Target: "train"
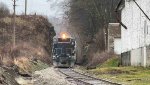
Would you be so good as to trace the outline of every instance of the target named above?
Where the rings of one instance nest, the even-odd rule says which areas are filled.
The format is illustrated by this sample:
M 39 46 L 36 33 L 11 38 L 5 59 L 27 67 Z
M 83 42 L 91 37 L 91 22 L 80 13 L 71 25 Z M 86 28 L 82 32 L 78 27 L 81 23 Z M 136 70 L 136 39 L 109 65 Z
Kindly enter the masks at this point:
M 53 63 L 54 67 L 72 67 L 70 68 L 74 67 L 76 60 L 76 51 L 75 53 L 76 49 L 76 43 L 75 39 L 74 39 L 70 37 L 66 37 L 65 33 L 64 35 L 63 33 L 62 37 L 54 38 L 53 41 L 53 47 L 52 51 L 53 57 Z

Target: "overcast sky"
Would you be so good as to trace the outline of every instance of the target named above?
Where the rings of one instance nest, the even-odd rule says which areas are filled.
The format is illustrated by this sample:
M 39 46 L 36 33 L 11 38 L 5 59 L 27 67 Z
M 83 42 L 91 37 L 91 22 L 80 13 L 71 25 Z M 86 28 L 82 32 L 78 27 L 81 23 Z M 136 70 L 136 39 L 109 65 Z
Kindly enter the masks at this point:
M 61 4 L 65 1 L 63 0 L 28 0 L 28 8 L 27 13 L 30 14 L 34 14 L 36 12 L 37 14 L 46 15 L 50 17 L 50 16 L 53 17 L 59 17 L 63 15 L 63 7 L 62 9 Z M 17 5 L 16 9 L 16 13 L 19 14 L 25 13 L 24 12 L 24 6 L 25 0 L 17 0 L 16 5 Z M 12 13 L 13 11 L 13 1 L 11 0 L 0 0 L 0 2 L 2 2 L 8 6 Z
M 50 21 L 54 26 L 57 34 L 58 32 L 58 34 L 62 31 L 66 31 L 67 26 L 66 24 L 67 22 L 63 20 L 64 12 L 66 9 L 63 5 L 67 3 L 70 0 L 28 0 L 27 10 L 27 14 L 34 14 L 36 13 L 42 15 L 46 15 L 49 19 Z M 25 0 L 17 0 L 16 5 L 17 5 L 16 8 L 16 12 L 17 14 L 21 14 L 24 13 L 25 7 L 24 8 L 25 4 Z M 13 12 L 13 1 L 11 0 L 0 0 L 0 2 L 2 2 L 8 6 L 8 7 L 11 11 L 12 14 Z

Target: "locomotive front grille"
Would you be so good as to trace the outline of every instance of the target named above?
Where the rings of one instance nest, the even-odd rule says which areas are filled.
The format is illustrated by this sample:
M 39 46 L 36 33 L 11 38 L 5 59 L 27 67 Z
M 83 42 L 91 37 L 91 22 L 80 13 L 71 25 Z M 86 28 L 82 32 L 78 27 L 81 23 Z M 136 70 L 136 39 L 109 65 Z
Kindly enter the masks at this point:
M 67 61 L 68 59 L 69 58 L 62 57 L 58 58 L 61 60 L 59 61 Z

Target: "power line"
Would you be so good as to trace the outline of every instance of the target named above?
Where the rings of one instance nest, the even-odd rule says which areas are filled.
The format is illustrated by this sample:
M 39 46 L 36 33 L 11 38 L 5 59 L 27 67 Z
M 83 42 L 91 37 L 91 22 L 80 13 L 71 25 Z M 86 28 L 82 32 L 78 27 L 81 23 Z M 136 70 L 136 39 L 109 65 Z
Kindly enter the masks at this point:
M 133 0 L 138 7 L 146 17 L 150 22 L 150 18 L 149 17 L 139 5 L 135 0 Z

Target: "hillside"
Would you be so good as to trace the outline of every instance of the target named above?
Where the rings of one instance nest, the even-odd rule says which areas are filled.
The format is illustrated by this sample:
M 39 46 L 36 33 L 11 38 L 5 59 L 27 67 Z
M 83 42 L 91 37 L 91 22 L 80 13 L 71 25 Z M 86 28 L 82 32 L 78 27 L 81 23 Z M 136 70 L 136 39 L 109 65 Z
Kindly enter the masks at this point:
M 36 70 L 38 70 L 44 68 L 49 65 L 51 65 L 51 51 L 52 47 L 51 46 L 53 37 L 55 34 L 54 28 L 51 23 L 49 23 L 47 19 L 41 16 L 33 15 L 29 15 L 27 16 L 17 16 L 16 19 L 16 45 L 14 49 L 13 46 L 13 23 L 12 16 L 4 17 L 5 18 L 0 18 L 0 66 L 9 67 L 13 69 L 12 67 L 17 67 L 18 72 L 22 74 L 29 74 Z
M 24 56 L 23 53 L 21 54 L 21 51 L 27 49 L 32 51 L 32 53 L 36 53 L 36 51 L 40 53 L 42 51 L 46 52 L 45 53 L 44 55 L 40 54 L 45 57 L 46 53 L 48 57 L 50 55 L 51 49 L 50 44 L 52 43 L 52 39 L 55 34 L 53 26 L 48 22 L 48 20 L 41 16 L 36 16 L 32 15 L 34 16 L 17 16 L 16 21 L 16 46 L 13 50 L 12 47 L 12 40 L 13 30 L 12 19 L 11 17 L 7 17 L 0 19 L 0 49 L 1 55 L 3 58 L 2 60 L 5 60 L 6 57 L 10 58 L 11 57 L 15 58 L 17 57 Z M 16 52 L 19 52 L 16 54 L 15 52 L 16 55 L 13 55 L 15 51 Z M 6 54 L 8 55 L 5 55 Z

